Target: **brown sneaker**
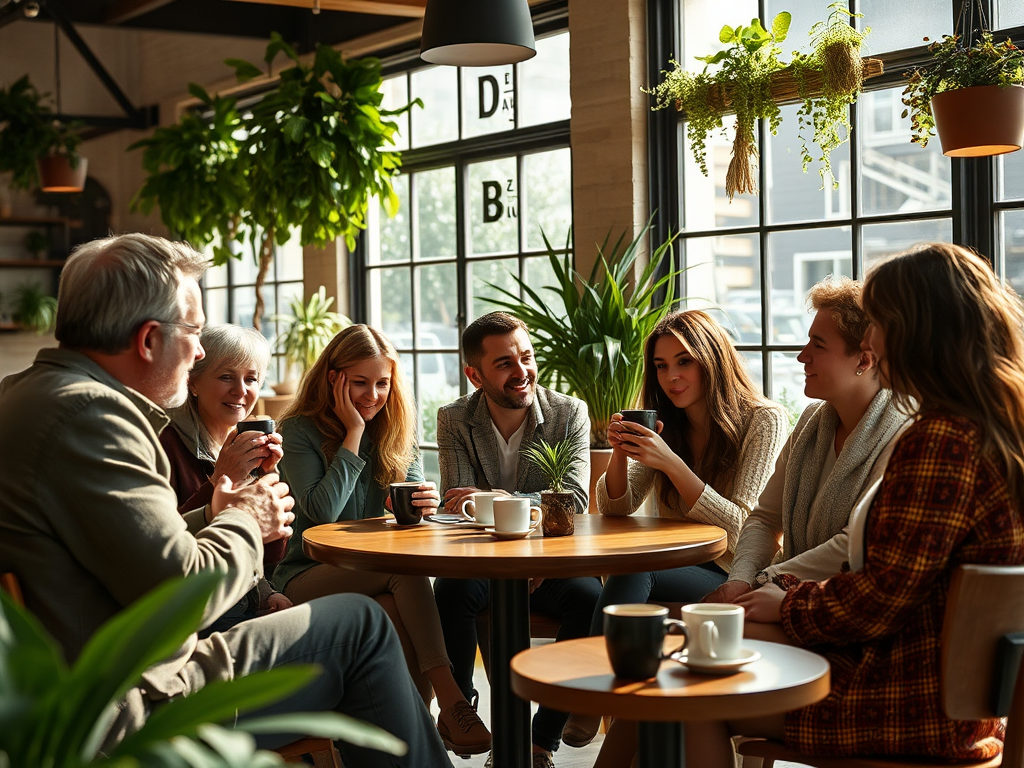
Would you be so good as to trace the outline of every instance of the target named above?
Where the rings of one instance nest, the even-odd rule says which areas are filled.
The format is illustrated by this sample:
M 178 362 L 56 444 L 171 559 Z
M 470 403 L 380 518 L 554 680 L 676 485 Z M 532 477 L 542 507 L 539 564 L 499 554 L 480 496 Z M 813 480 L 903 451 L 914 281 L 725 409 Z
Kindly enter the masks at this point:
M 491 748 L 491 735 L 471 705 L 466 700 L 459 700 L 451 707 L 441 712 L 438 718 L 437 727 L 443 742 L 447 749 L 460 756 L 480 754 Z
M 562 734 L 562 741 L 570 747 L 581 748 L 590 744 L 596 736 L 601 724 L 601 717 L 571 714 L 563 729 Z

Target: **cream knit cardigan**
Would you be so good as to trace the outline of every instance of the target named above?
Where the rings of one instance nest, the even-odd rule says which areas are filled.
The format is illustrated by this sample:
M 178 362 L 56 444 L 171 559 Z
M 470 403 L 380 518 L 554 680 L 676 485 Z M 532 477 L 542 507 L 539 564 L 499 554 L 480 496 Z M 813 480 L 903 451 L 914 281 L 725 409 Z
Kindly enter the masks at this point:
M 741 447 L 738 465 L 731 486 L 714 489 L 708 483 L 692 508 L 687 509 L 684 502 L 676 496 L 676 504 L 668 505 L 661 501 L 661 482 L 669 482 L 665 475 L 632 459 L 628 459 L 628 486 L 624 495 L 616 499 L 609 498 L 605 474 L 600 477 L 596 486 L 597 507 L 600 512 L 610 516 L 626 516 L 636 511 L 647 496 L 653 492 L 658 503 L 657 516 L 687 520 L 719 526 L 727 532 L 728 550 L 715 561 L 724 571 L 729 571 L 741 527 L 772 473 L 776 459 L 786 439 L 788 422 L 785 412 L 776 404 L 767 404 L 751 409 L 741 431 Z

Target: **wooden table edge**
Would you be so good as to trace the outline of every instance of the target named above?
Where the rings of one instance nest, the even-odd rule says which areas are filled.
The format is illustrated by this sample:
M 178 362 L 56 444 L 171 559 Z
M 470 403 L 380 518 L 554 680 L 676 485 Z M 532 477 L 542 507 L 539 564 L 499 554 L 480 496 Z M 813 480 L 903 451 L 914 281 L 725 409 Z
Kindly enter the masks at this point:
M 830 693 L 830 668 L 822 675 L 781 689 L 762 691 L 688 698 L 681 696 L 638 696 L 626 691 L 587 691 L 583 693 L 577 689 L 566 688 L 556 683 L 544 683 L 523 675 L 517 667 L 520 654 L 511 661 L 511 684 L 513 692 L 522 699 L 537 702 L 551 709 L 592 716 L 615 716 L 637 721 L 660 722 L 693 722 L 767 716 L 791 711 L 821 701 Z M 675 662 L 668 661 L 663 663 L 682 670 Z

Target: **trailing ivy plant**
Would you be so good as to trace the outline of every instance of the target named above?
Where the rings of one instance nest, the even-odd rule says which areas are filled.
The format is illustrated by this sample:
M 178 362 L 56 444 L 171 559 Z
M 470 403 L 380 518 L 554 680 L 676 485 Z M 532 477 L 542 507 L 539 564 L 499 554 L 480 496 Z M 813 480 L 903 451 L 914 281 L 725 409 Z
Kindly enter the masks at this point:
M 771 93 L 771 75 L 786 66 L 779 58 L 783 51 L 779 44 L 786 39 L 792 15 L 784 11 L 774 17 L 770 31 L 765 29 L 758 18 L 754 18 L 748 26 L 722 26 L 718 40 L 729 47 L 714 54 L 695 58 L 706 63 L 702 72 L 688 72 L 676 61 L 672 61 L 673 71 L 664 72 L 665 80 L 649 91 L 656 99 L 654 110 L 672 106 L 687 115 L 687 136 L 694 156 L 702 172 L 707 175 L 706 136 L 716 129 L 723 130 L 723 116 L 731 110 L 736 114 L 736 130 L 733 148 L 734 163 L 730 164 L 727 187 L 741 193 L 755 191 L 749 160 L 757 158 L 755 127 L 757 118 L 767 120 L 772 134 L 776 133 L 781 120 L 779 107 Z
M 393 143 L 398 124 L 388 119 L 422 103 L 418 99 L 397 110 L 382 110 L 381 65 L 376 58 L 347 61 L 329 45 L 318 45 L 311 63 L 305 63 L 280 35 L 274 32 L 263 59 L 268 69 L 280 54 L 291 61 L 291 66 L 278 72 L 279 86 L 238 117 L 236 127 L 228 131 L 236 100 L 223 99 L 223 123 L 216 121 L 217 103 L 194 85 L 191 90 L 216 115 L 175 133 L 158 133 L 136 145 L 150 151 L 156 168 L 136 199 L 138 206 L 159 204 L 165 225 L 181 234 L 191 230 L 194 242 L 209 243 L 219 235 L 222 246 L 216 253 L 216 264 L 238 254 L 230 246 L 230 240 L 248 237 L 258 264 L 253 325 L 259 327 L 264 308 L 262 290 L 272 262 L 275 245 L 284 245 L 298 229 L 301 244 L 321 247 L 343 235 L 351 249 L 364 221 L 371 198 L 379 197 L 390 216 L 398 210 L 398 198 L 391 184 L 400 167 L 400 153 L 386 148 Z M 228 59 L 241 83 L 263 74 L 261 67 L 241 59 Z M 188 195 L 173 185 L 173 175 L 182 167 L 190 188 Z M 192 152 L 185 150 L 190 130 L 195 132 Z M 217 191 L 221 176 L 230 180 L 224 189 Z M 166 184 L 153 178 L 168 173 Z
M 1024 85 L 1024 51 L 1016 47 L 1010 38 L 996 43 L 990 31 L 984 31 L 972 45 L 967 46 L 959 34 L 943 35 L 942 39 L 930 43 L 928 49 L 934 60 L 927 66 L 904 73 L 907 80 L 901 101 L 907 107 L 902 114 L 902 118 L 911 117 L 912 141 L 925 148 L 934 132 L 935 125 L 930 102 L 935 95 L 945 92 L 974 86 L 993 85 L 1001 86 Z
M 0 88 L 0 172 L 11 172 L 11 186 L 28 190 L 38 185 L 39 180 L 36 161 L 52 153 L 59 153 L 67 155 L 73 168 L 78 166 L 77 149 L 81 142 L 81 123 L 74 121 L 65 123 L 54 119 L 56 115 L 45 102 L 48 95 L 39 93 L 25 74 L 7 89 Z
M 860 93 L 864 73 L 859 51 L 867 30 L 860 32 L 849 23 L 852 16 L 841 1 L 831 5 L 828 20 L 814 24 L 810 30 L 812 53 L 794 53 L 791 63 L 782 62 L 780 43 L 786 39 L 792 18 L 788 12 L 778 13 L 767 31 L 756 18 L 747 27 L 723 27 L 718 38 L 730 47 L 713 55 L 696 58 L 706 63 L 702 73 L 687 72 L 678 62 L 672 60 L 673 71 L 663 72 L 664 80 L 649 92 L 655 96 L 654 110 L 672 106 L 686 114 L 688 137 L 695 160 L 707 176 L 706 135 L 723 127 L 723 116 L 736 112 L 736 133 L 725 188 L 730 199 L 737 193 L 756 193 L 752 163 L 757 157 L 754 128 L 757 119 L 765 119 L 772 134 L 776 134 L 781 121 L 780 103 L 802 101 L 798 115 L 804 172 L 814 159 L 809 144 L 817 144 L 823 182 L 827 173 L 834 184 L 829 158 L 832 151 L 850 137 L 849 107 Z
M 827 176 L 833 187 L 838 186 L 830 164 L 830 153 L 847 141 L 851 133 L 850 108 L 862 90 L 864 71 L 860 50 L 870 28 L 859 31 L 849 22 L 863 15 L 850 13 L 840 1 L 829 6 L 831 12 L 827 20 L 816 22 L 810 29 L 812 52 L 808 54 L 794 53 L 791 65 L 798 85 L 801 105 L 798 111 L 798 135 L 801 141 L 802 169 L 805 173 L 810 164 L 816 160 L 820 163 L 819 172 L 824 187 Z M 813 143 L 820 151 L 816 159 L 808 146 Z

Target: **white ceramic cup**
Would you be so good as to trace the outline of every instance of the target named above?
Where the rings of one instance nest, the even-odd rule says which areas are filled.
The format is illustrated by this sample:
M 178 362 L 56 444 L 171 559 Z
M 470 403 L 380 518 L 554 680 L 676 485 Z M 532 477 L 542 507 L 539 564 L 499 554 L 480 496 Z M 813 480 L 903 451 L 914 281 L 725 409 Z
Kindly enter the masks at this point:
M 505 493 L 487 491 L 472 493 L 470 498 L 465 500 L 460 509 L 462 515 L 480 524 L 490 526 L 494 525 L 493 500 L 507 496 Z
M 504 496 L 493 499 L 492 505 L 495 531 L 514 533 L 534 530 L 541 524 L 542 516 L 541 508 L 531 504 L 529 498 Z
M 741 642 L 743 635 L 744 610 L 740 606 L 724 603 L 695 603 L 682 607 L 682 620 L 686 626 L 688 635 L 687 654 L 690 660 L 701 662 L 728 661 L 738 659 L 741 654 Z

